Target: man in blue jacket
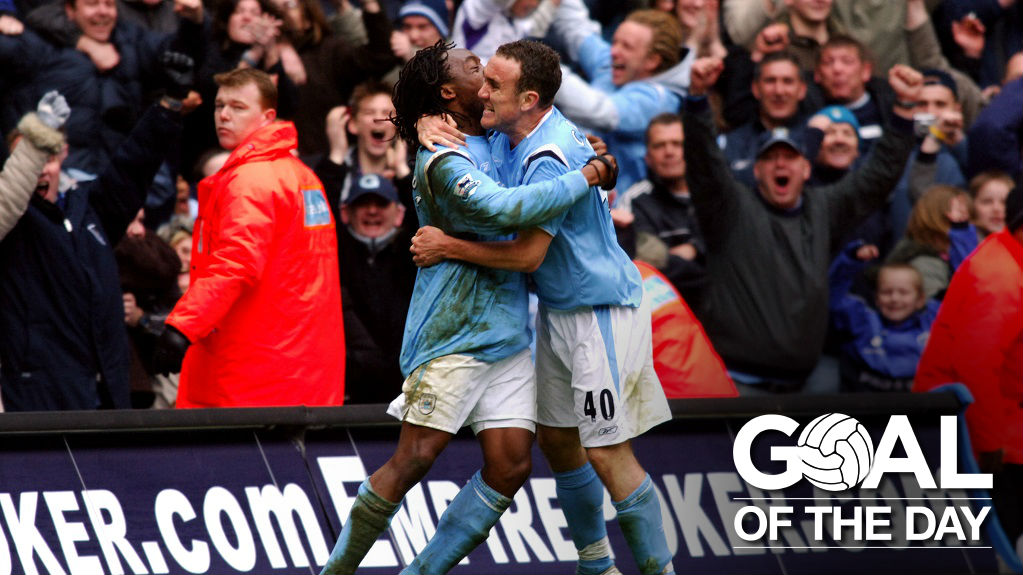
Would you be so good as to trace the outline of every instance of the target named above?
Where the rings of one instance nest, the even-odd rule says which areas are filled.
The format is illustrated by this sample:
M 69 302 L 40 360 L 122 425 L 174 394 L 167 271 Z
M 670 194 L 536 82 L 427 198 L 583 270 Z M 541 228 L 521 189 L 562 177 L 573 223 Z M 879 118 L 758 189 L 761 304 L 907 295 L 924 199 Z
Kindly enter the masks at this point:
M 585 130 L 597 131 L 606 142 L 609 150 L 619 158 L 618 190 L 622 192 L 645 177 L 645 131 L 651 119 L 661 113 L 677 113 L 689 82 L 689 67 L 694 57 L 693 51 L 682 56 L 681 47 L 683 34 L 678 21 L 669 14 L 654 10 L 640 10 L 632 13 L 617 27 L 611 45 L 601 36 L 599 26 L 584 13 L 566 12 L 552 24 L 552 33 L 563 42 L 570 57 L 579 64 L 587 78 L 583 79 L 562 67 L 562 85 L 553 102 L 565 116 Z

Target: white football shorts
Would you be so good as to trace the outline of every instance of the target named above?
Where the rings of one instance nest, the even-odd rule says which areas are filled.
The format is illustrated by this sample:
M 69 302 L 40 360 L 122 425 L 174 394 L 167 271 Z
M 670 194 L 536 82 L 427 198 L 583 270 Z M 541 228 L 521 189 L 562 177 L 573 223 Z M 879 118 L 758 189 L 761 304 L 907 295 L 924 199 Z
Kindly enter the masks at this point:
M 537 422 L 550 427 L 577 427 L 583 447 L 615 445 L 638 436 L 656 425 L 671 419 L 670 408 L 653 366 L 649 299 L 645 295 L 640 308 L 601 306 L 565 312 L 550 309 L 541 304 L 536 326 L 537 336 L 536 366 L 538 386 Z
M 536 411 L 536 379 L 529 348 L 492 364 L 461 354 L 438 357 L 417 367 L 404 382 L 401 395 L 390 403 L 387 413 L 403 421 L 448 432 L 454 434 L 465 425 L 470 425 L 474 433 L 490 428 L 517 427 L 535 431 Z

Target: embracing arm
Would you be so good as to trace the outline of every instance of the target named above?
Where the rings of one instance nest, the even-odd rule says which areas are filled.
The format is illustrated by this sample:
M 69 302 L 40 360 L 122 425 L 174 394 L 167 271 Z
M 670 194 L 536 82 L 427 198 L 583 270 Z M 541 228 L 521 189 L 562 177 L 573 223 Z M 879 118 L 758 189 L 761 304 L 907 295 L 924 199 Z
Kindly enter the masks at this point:
M 457 215 L 457 219 L 468 227 L 451 230 L 490 234 L 508 233 L 520 229 L 536 226 L 567 210 L 578 200 L 590 192 L 590 186 L 598 182 L 606 167 L 599 170 L 593 162 L 581 168 L 534 184 L 505 188 L 477 169 L 469 159 L 454 150 L 433 156 L 425 168 L 428 181 L 428 189 L 438 203 L 444 204 L 448 212 Z
M 475 242 L 448 236 L 438 228 L 428 226 L 419 229 L 412 241 L 413 260 L 419 267 L 428 267 L 445 260 L 457 260 L 485 267 L 527 273 L 532 273 L 542 264 L 553 237 L 537 227 L 521 231 L 515 239 L 506 241 L 493 241 Z

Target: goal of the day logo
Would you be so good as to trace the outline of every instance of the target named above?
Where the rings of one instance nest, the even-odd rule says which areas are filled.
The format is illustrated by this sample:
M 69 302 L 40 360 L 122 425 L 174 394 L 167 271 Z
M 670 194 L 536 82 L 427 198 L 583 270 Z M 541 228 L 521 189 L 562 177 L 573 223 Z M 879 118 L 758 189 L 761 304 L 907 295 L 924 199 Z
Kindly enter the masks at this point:
M 908 418 L 903 415 L 892 415 L 876 447 L 866 428 L 854 418 L 838 412 L 819 416 L 803 427 L 798 436 L 799 422 L 786 416 L 774 414 L 760 415 L 746 423 L 737 433 L 733 446 L 733 458 L 737 472 L 748 485 L 767 492 L 779 492 L 805 480 L 816 487 L 820 497 L 794 498 L 809 501 L 800 508 L 786 504 L 784 495 L 776 494 L 769 498 L 749 498 L 753 504 L 741 508 L 735 515 L 733 525 L 736 534 L 745 541 L 783 545 L 783 531 L 800 518 L 811 521 L 814 540 L 822 541 L 826 529 L 834 540 L 843 543 L 902 540 L 907 541 L 949 541 L 950 537 L 964 544 L 980 541 L 981 527 L 990 510 L 989 506 L 973 505 L 979 498 L 963 497 L 936 515 L 932 505 L 906 505 L 897 522 L 893 520 L 892 506 L 871 493 L 887 474 L 911 474 L 921 490 L 932 490 L 938 487 Z M 941 416 L 939 478 L 941 489 L 991 489 L 992 475 L 957 472 L 958 450 L 956 416 Z M 771 445 L 769 460 L 784 467 L 780 473 L 767 473 L 753 463 L 754 442 L 771 431 L 796 439 L 792 445 Z M 834 498 L 845 505 L 830 505 Z M 817 505 L 823 498 L 829 505 Z M 905 456 L 896 455 L 900 447 Z

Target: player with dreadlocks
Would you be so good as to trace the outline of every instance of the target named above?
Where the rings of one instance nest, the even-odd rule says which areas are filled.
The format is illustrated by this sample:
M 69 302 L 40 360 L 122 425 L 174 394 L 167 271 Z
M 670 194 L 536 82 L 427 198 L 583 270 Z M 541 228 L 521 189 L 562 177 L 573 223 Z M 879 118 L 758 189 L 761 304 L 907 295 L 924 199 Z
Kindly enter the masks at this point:
M 400 365 L 406 377 L 402 394 L 392 402 L 387 411 L 402 421 L 398 444 L 392 457 L 360 486 L 355 502 L 323 573 L 353 573 L 373 543 L 387 528 L 407 491 L 422 479 L 455 433 L 464 425 L 470 425 L 481 445 L 484 463 L 447 507 L 429 544 L 402 573 L 445 573 L 484 540 L 531 471 L 531 448 L 535 431 L 536 385 L 529 344 L 526 280 L 523 273 L 488 269 L 451 260 L 419 271 L 408 313 Z M 565 211 L 599 184 L 609 189 L 616 183 L 611 156 L 544 183 L 504 189 L 490 177 L 489 146 L 480 123 L 483 108 L 477 95 L 484 79 L 478 57 L 440 41 L 418 52 L 404 67 L 392 94 L 396 112 L 393 120 L 401 137 L 416 143 L 416 120 L 427 114 L 449 114 L 467 136 L 467 149 L 439 148 L 435 153 L 421 148 L 417 155 L 413 195 L 420 222 L 460 236 L 483 240 L 507 239 L 514 230 L 536 225 Z

